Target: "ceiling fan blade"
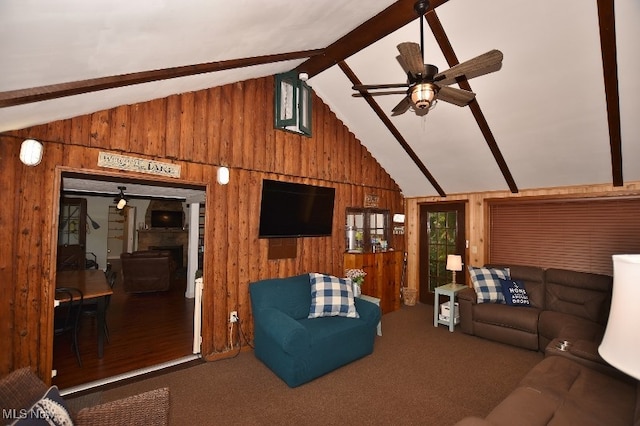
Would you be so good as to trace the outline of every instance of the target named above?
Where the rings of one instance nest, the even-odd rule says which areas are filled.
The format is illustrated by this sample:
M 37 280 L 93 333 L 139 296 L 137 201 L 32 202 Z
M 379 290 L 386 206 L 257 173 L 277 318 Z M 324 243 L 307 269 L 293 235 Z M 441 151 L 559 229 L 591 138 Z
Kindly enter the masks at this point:
M 358 85 L 353 85 L 352 88 L 354 90 L 368 90 L 377 89 L 400 88 L 404 88 L 409 87 L 409 83 L 399 83 L 395 84 L 388 84 L 366 85 L 362 84 Z
M 406 73 L 404 74 L 411 74 L 411 73 L 407 64 L 403 57 L 401 55 L 397 55 L 396 58 L 404 72 Z
M 397 47 L 400 53 L 409 72 L 415 76 L 425 74 L 425 68 L 422 56 L 420 45 L 416 43 L 410 42 L 403 42 L 405 43 L 400 43 Z
M 362 92 L 354 93 L 353 92 L 352 97 L 362 97 L 366 95 L 376 96 L 383 95 L 392 95 L 390 94 L 396 95 L 400 94 L 405 95 L 407 94 L 406 90 L 402 90 L 404 91 L 398 91 L 378 92 Z
M 469 91 L 456 88 L 450 87 L 445 86 L 440 88 L 438 92 L 437 99 L 443 101 L 462 107 L 467 105 L 475 98 L 476 94 Z
M 464 76 L 467 80 L 499 70 L 502 66 L 503 54 L 498 50 L 492 50 L 488 52 L 454 66 L 447 70 L 440 73 L 435 76 L 435 82 L 440 86 L 446 86 L 455 83 L 457 78 Z
M 392 112 L 392 116 L 395 116 L 400 115 L 404 113 L 410 108 L 411 104 L 409 97 L 405 97 L 393 108 Z

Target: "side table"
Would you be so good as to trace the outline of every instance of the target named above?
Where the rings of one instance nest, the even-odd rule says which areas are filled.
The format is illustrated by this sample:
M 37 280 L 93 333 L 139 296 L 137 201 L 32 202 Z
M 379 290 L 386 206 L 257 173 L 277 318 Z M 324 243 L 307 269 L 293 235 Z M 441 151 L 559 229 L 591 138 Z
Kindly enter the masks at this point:
M 467 287 L 466 285 L 458 284 L 447 284 L 438 287 L 435 289 L 434 300 L 434 327 L 436 327 L 440 324 L 448 325 L 450 333 L 454 331 L 455 323 L 455 302 L 456 294 Z M 440 305 L 439 300 L 439 295 L 449 296 L 451 308 L 449 319 L 448 321 L 439 319 L 439 309 Z
M 375 304 L 380 307 L 380 299 L 368 295 L 360 294 L 361 295 L 357 296 L 359 298 Z M 377 334 L 378 336 L 382 336 L 381 324 L 381 320 L 377 326 Z

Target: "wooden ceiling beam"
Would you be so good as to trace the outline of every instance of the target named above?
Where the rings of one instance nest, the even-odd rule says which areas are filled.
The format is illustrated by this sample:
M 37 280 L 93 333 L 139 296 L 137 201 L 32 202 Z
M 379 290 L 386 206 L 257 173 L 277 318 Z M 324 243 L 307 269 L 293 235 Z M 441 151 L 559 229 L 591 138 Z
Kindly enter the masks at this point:
M 323 49 L 309 50 L 237 59 L 160 69 L 85 80 L 72 82 L 55 84 L 31 88 L 0 92 L 0 107 L 8 107 L 69 96 L 132 85 L 195 75 L 219 71 L 265 64 L 312 57 L 322 54 Z
M 350 32 L 324 49 L 324 54 L 312 57 L 297 67 L 296 71 L 308 73 L 312 77 L 333 66 L 388 35 L 417 18 L 414 8 L 415 0 L 399 0 L 378 14 Z M 431 0 L 428 10 L 433 10 L 449 0 Z
M 619 92 L 617 73 L 617 53 L 615 27 L 615 23 L 614 0 L 597 0 L 599 28 L 604 78 L 610 144 L 612 175 L 613 186 L 623 186 L 623 180 L 621 130 Z
M 387 115 L 369 93 L 363 92 L 362 96 L 367 102 L 375 113 L 396 139 L 405 151 L 428 180 L 441 197 L 446 197 L 446 193 L 444 191 L 414 151 L 391 121 Z M 350 67 L 344 61 L 340 61 L 338 65 L 340 68 L 349 79 L 353 85 L 358 85 L 362 84 Z
M 504 178 L 509 188 L 512 193 L 518 193 L 518 188 L 500 150 L 478 102 L 475 98 L 469 105 L 473 115 Z M 456 55 L 445 31 L 435 11 L 431 10 L 426 13 L 425 17 L 438 44 L 450 67 L 460 63 Z M 461 89 L 472 91 L 470 84 L 466 78 L 461 78 L 457 81 Z

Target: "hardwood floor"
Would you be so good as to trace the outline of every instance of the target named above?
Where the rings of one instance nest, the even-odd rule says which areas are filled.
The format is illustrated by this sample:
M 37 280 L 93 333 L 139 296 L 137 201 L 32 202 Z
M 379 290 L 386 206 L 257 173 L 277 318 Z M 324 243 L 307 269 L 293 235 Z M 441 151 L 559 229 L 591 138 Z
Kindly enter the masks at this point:
M 76 386 L 181 358 L 192 354 L 194 299 L 185 299 L 186 279 L 183 275 L 177 274 L 169 291 L 153 293 L 128 294 L 123 291 L 119 266 L 114 263 L 113 267 L 118 273 L 118 277 L 107 313 L 107 320 L 109 332 L 109 341 L 105 341 L 104 358 L 97 359 L 96 318 L 85 316 L 81 318 L 79 345 L 83 367 L 79 366 L 71 346 L 71 339 L 67 335 L 54 338 L 53 368 L 58 371 L 52 382 L 61 389 Z

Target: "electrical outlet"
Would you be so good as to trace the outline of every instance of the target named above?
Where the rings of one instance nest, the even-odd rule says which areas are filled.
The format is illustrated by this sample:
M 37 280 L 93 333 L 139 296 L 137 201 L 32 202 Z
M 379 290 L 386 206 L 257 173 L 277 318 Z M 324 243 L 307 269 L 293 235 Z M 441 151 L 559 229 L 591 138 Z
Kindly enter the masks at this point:
M 231 311 L 229 319 L 230 324 L 231 323 L 236 323 L 238 320 L 238 316 L 237 311 Z

